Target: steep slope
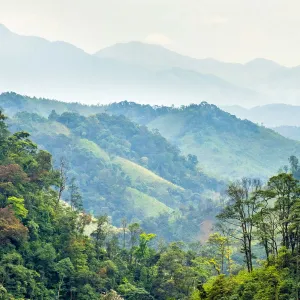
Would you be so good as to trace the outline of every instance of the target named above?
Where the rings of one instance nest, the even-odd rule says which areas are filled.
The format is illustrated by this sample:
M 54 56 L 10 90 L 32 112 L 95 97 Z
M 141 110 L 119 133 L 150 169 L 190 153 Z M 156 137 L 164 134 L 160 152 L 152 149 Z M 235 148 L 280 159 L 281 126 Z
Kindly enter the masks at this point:
M 121 103 L 112 105 L 108 109 L 111 113 L 124 114 L 138 121 L 143 120 L 148 127 L 154 129 L 158 129 L 161 134 L 180 148 L 185 153 L 190 153 L 197 156 L 201 167 L 206 173 L 233 178 L 244 176 L 254 176 L 265 177 L 277 171 L 281 166 L 285 164 L 288 157 L 293 154 L 297 156 L 300 154 L 300 144 L 283 137 L 271 130 L 254 124 L 249 121 L 240 119 L 221 110 L 215 106 L 204 103 L 197 105 L 192 105 L 178 109 L 174 108 L 153 108 L 151 114 L 148 106 L 144 106 L 129 103 L 125 104 Z M 145 116 L 142 119 L 137 116 Z
M 205 219 L 208 214 L 204 212 L 211 202 L 209 194 L 218 193 L 223 187 L 222 183 L 199 172 L 196 167 L 197 161 L 194 156 L 186 157 L 182 156 L 179 150 L 170 144 L 157 133 L 151 133 L 147 128 L 133 123 L 122 116 L 110 116 L 103 114 L 86 117 L 73 112 L 66 112 L 61 115 L 52 113 L 49 120 L 36 114 L 22 111 L 9 120 L 10 128 L 13 132 L 25 130 L 31 134 L 34 141 L 53 154 L 55 165 L 59 167 L 59 163 L 63 158 L 67 165 L 67 176 L 70 181 L 74 176 L 77 180 L 83 196 L 85 209 L 96 215 L 107 214 L 112 218 L 113 224 L 120 225 L 121 219 L 126 217 L 129 222 L 140 221 L 146 226 L 149 222 L 153 225 L 163 218 L 172 224 L 172 232 L 163 227 L 160 232 L 161 236 L 168 240 L 175 239 L 187 239 L 187 227 L 179 225 L 188 217 L 186 213 L 188 208 L 198 213 L 192 222 L 199 224 Z M 188 239 L 198 235 L 200 228 L 195 226 L 195 231 L 190 233 Z M 177 226 L 181 226 L 180 235 L 177 231 Z M 62 196 L 67 200 L 68 194 L 66 193 Z
M 2 94 L 0 98 L 0 107 L 4 105 L 11 112 L 33 109 L 36 102 L 38 109 L 46 115 L 51 112 L 51 106 L 59 113 L 66 111 L 76 111 L 88 115 L 92 113 L 105 112 L 112 115 L 123 115 L 138 123 L 160 131 L 162 135 L 176 145 L 186 154 L 196 154 L 200 168 L 206 173 L 228 178 L 252 175 L 266 177 L 272 172 L 276 172 L 281 166 L 286 164 L 286 158 L 293 154 L 299 157 L 299 143 L 287 139 L 266 128 L 258 126 L 248 121 L 243 121 L 219 109 L 215 106 L 204 103 L 200 105 L 192 105 L 178 109 L 170 107 L 155 107 L 129 102 L 114 103 L 110 105 L 92 107 L 76 104 L 67 104 L 42 99 L 38 100 L 24 97 L 14 94 Z M 162 144 L 159 138 L 155 144 L 148 144 L 147 131 L 143 131 L 142 126 L 139 130 L 134 126 L 127 126 L 127 121 L 119 119 L 124 126 L 115 130 L 109 125 L 110 119 L 103 118 L 102 123 L 114 136 L 119 130 L 119 137 L 120 145 L 117 150 L 110 141 L 106 146 L 108 152 L 113 151 L 117 156 L 121 156 L 134 162 L 140 164 L 157 173 L 162 177 L 181 186 L 185 185 L 189 188 L 193 185 L 191 181 L 178 183 L 178 178 L 185 178 L 179 174 L 174 178 L 176 168 L 159 170 L 156 163 L 141 158 L 152 154 L 149 149 L 158 149 L 156 153 L 156 159 L 160 159 L 161 155 L 165 150 L 160 148 Z M 97 124 L 93 118 L 89 118 L 89 126 L 80 129 L 81 138 L 94 138 L 98 135 L 89 133 L 89 128 L 93 128 Z M 134 140 L 128 144 L 122 139 L 130 137 L 129 132 L 145 132 L 139 137 L 139 145 L 147 145 L 143 147 L 135 147 Z M 212 187 L 216 187 L 210 179 L 204 177 L 200 180 Z M 105 139 L 99 138 L 99 145 L 103 148 Z M 131 146 L 137 152 L 132 156 Z M 170 161 L 169 157 L 162 157 L 163 160 Z M 279 115 L 273 119 L 281 120 Z M 128 132 L 124 128 L 131 128 Z M 146 133 L 144 139 L 140 138 Z M 293 120 L 293 114 L 289 119 Z

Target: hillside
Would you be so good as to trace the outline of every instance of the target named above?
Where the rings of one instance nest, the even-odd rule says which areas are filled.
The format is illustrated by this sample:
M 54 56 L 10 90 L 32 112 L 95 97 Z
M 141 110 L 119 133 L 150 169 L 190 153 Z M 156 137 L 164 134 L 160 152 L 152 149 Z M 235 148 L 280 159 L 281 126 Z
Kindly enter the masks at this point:
M 188 217 L 186 211 L 189 206 L 198 213 L 191 222 L 199 223 L 207 217 L 206 208 L 213 204 L 210 198 L 210 191 L 219 192 L 224 188 L 222 183 L 205 175 L 196 168 L 197 160 L 194 156 L 184 157 L 178 149 L 169 143 L 157 133 L 150 132 L 146 127 L 138 125 L 121 116 L 110 116 L 106 114 L 100 114 L 86 117 L 73 112 L 66 112 L 60 115 L 52 113 L 48 119 L 40 116 L 35 113 L 19 112 L 9 120 L 10 130 L 15 131 L 26 131 L 30 133 L 33 140 L 43 148 L 51 152 L 56 165 L 59 169 L 61 158 L 66 162 L 68 180 L 75 177 L 83 196 L 83 203 L 86 210 L 96 215 L 107 214 L 111 217 L 113 224 L 120 225 L 122 218 L 126 217 L 128 221 L 139 221 L 151 228 L 155 229 L 161 217 L 165 218 L 171 222 L 172 232 L 163 227 L 159 234 L 167 240 L 176 239 L 189 239 L 198 234 L 201 229 L 196 226 L 187 236 L 188 224 L 181 226 L 181 233 L 176 228 Z
M 196 155 L 204 172 L 218 176 L 223 176 L 231 178 L 246 176 L 254 176 L 265 177 L 277 171 L 280 167 L 286 163 L 286 159 L 291 155 L 299 155 L 300 147 L 299 143 L 285 138 L 273 131 L 245 120 L 241 120 L 236 117 L 225 112 L 213 105 L 205 103 L 198 105 L 192 105 L 178 109 L 165 107 L 153 108 L 133 103 L 121 103 L 109 106 L 107 110 L 112 113 L 123 114 L 137 121 L 147 125 L 151 129 L 158 129 L 161 134 L 174 144 L 178 146 L 184 153 L 190 153 Z
M 154 130 L 158 129 L 162 136 L 180 148 L 185 155 L 192 154 L 196 155 L 201 170 L 213 176 L 228 178 L 253 175 L 254 176 L 265 177 L 286 164 L 286 160 L 291 154 L 299 155 L 299 143 L 283 137 L 271 130 L 240 119 L 221 110 L 215 106 L 205 103 L 183 107 L 179 109 L 170 107 L 156 107 L 129 102 L 123 102 L 102 106 L 88 106 L 41 99 L 30 98 L 11 93 L 0 94 L 0 105 L 11 115 L 19 111 L 36 111 L 46 116 L 50 114 L 52 108 L 59 114 L 69 111 L 78 112 L 87 116 L 92 113 L 106 113 L 112 115 L 124 115 L 131 120 Z M 147 147 L 135 147 L 135 139 L 129 144 L 138 152 L 133 155 L 129 153 L 125 141 L 121 142 L 123 147 L 116 147 L 112 144 L 105 146 L 103 140 L 98 140 L 100 147 L 109 147 L 107 151 L 115 153 L 139 164 L 145 163 L 144 159 L 139 161 L 143 156 L 148 156 Z M 127 139 L 131 135 L 127 134 L 138 130 L 124 119 L 119 118 L 124 128 L 117 127 L 113 134 L 118 134 Z M 159 173 L 163 177 L 178 184 L 171 174 L 174 170 L 166 172 L 158 170 L 156 165 L 150 161 L 147 168 Z M 80 129 L 81 138 L 90 138 L 97 143 L 94 139 L 96 135 L 85 128 L 94 127 L 95 123 L 93 118 L 86 118 L 94 126 L 86 126 Z M 142 145 L 147 139 L 148 131 L 141 126 L 141 135 L 146 134 L 144 139 L 138 141 Z M 155 148 L 160 149 L 160 143 L 150 144 L 149 149 Z M 127 124 L 131 130 L 126 132 Z M 159 160 L 160 153 L 158 149 L 158 156 Z M 206 181 L 205 177 L 202 182 Z M 109 122 L 104 126 L 108 126 Z M 178 185 L 182 186 L 182 182 Z
M 135 216 L 146 210 L 148 222 L 138 223 L 123 218 L 121 228 L 114 228 L 105 214 L 95 217 L 84 210 L 80 193 L 76 184 L 67 182 L 66 201 L 60 197 L 59 190 L 64 180 L 64 174 L 52 165 L 52 157 L 50 153 L 41 149 L 29 139 L 28 134 L 24 132 L 9 133 L 5 122 L 5 116 L 0 112 L 0 239 L 1 247 L 0 260 L 1 278 L 0 291 L 2 300 L 23 299 L 76 299 L 80 300 L 137 299 L 149 300 L 158 299 L 274 299 L 274 294 L 279 299 L 296 299 L 298 295 L 297 264 L 294 257 L 300 251 L 298 243 L 289 243 L 299 240 L 299 181 L 294 178 L 292 173 L 285 172 L 272 177 L 265 186 L 256 185 L 258 181 L 249 179 L 247 183 L 238 181 L 229 185 L 228 192 L 231 201 L 225 202 L 216 218 L 222 222 L 222 231 L 209 234 L 212 224 L 209 218 L 200 223 L 199 212 L 191 205 L 184 209 L 186 218 L 178 218 L 178 214 L 156 199 L 132 187 L 128 187 L 118 196 L 128 196 L 117 204 L 131 210 Z M 94 156 L 92 168 L 98 169 L 96 157 L 103 163 L 109 163 L 110 156 L 90 140 L 77 138 L 81 157 L 80 164 L 87 164 L 86 156 Z M 129 171 L 136 170 L 134 180 L 146 173 L 149 182 L 161 183 L 172 188 L 172 184 L 140 166 L 134 165 L 123 158 L 115 158 L 120 165 L 129 165 Z M 24 112 L 9 121 L 21 126 L 26 119 L 28 128 L 48 121 L 37 115 Z M 195 226 L 208 229 L 204 236 L 197 236 L 196 242 L 187 243 L 196 231 Z M 170 244 L 161 240 L 165 229 L 173 239 Z M 294 174 L 299 174 L 298 160 L 294 156 L 292 166 Z M 243 248 L 242 232 L 251 239 L 248 247 Z M 51 124 L 44 128 L 40 135 L 45 136 L 45 128 L 52 137 Z M 207 217 L 213 212 L 213 206 L 201 212 Z M 281 226 L 284 212 L 287 228 Z M 60 133 L 60 145 L 67 137 Z M 291 212 L 285 213 L 286 205 L 291 205 Z M 266 241 L 265 248 L 261 244 L 261 240 Z M 231 232 L 230 236 L 224 234 L 227 230 Z M 270 231 L 269 224 L 276 229 Z M 80 181 L 86 175 L 81 173 Z M 69 144 L 76 152 L 75 145 Z M 185 241 L 173 243 L 178 239 Z M 242 224 L 254 224 L 246 227 Z M 71 151 L 64 154 L 72 155 Z M 282 186 L 288 187 L 282 191 Z M 204 206 L 207 202 L 198 205 Z
M 249 109 L 238 106 L 222 106 L 222 109 L 241 118 L 249 120 L 256 123 L 263 124 L 268 127 L 287 126 L 300 126 L 300 106 L 284 104 L 274 104 L 258 106 Z
M 300 141 L 300 127 L 294 126 L 281 126 L 277 127 L 274 127 L 273 130 L 277 132 L 283 136 L 287 138 L 295 140 Z

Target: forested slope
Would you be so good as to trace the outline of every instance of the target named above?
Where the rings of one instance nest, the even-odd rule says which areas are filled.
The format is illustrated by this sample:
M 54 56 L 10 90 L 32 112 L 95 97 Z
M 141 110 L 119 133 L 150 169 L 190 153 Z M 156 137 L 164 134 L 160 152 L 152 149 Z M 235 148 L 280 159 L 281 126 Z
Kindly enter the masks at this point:
M 63 159 L 68 180 L 75 178 L 83 195 L 83 203 L 86 210 L 96 215 L 106 213 L 111 217 L 114 224 L 119 225 L 124 217 L 129 221 L 142 221 L 149 230 L 156 229 L 161 218 L 167 219 L 171 229 L 161 228 L 159 234 L 169 240 L 183 239 L 190 240 L 202 230 L 198 223 L 208 217 L 207 212 L 210 208 L 212 213 L 216 209 L 218 204 L 211 199 L 213 195 L 222 191 L 224 184 L 207 176 L 198 170 L 198 162 L 196 157 L 191 155 L 187 157 L 183 156 L 177 148 L 166 141 L 160 134 L 151 132 L 145 127 L 131 122 L 123 116 L 110 116 L 106 114 L 99 114 L 86 117 L 76 113 L 66 112 L 61 115 L 52 112 L 47 119 L 34 113 L 20 112 L 9 120 L 10 128 L 13 132 L 24 130 L 30 132 L 35 142 L 52 153 L 58 169 Z M 193 209 L 195 213 L 192 219 L 190 213 Z M 194 224 L 192 231 L 190 224 Z
M 286 158 L 293 154 L 300 155 L 300 144 L 283 137 L 272 130 L 255 124 L 246 120 L 241 120 L 234 116 L 221 110 L 217 106 L 204 103 L 197 105 L 184 106 L 180 108 L 160 107 L 152 107 L 148 105 L 141 105 L 134 103 L 122 102 L 117 104 L 113 104 L 107 107 L 107 111 L 114 114 L 122 114 L 142 124 L 144 124 L 150 129 L 158 129 L 163 136 L 176 145 L 185 153 L 190 153 L 197 156 L 201 166 L 206 173 L 227 178 L 236 178 L 244 176 L 251 176 L 266 177 L 277 171 L 281 167 L 285 164 Z
M 36 99 L 25 97 L 12 93 L 0 94 L 0 107 L 5 108 L 8 114 L 12 115 L 17 112 L 24 111 L 36 112 L 46 117 L 50 114 L 53 108 L 59 114 L 67 111 L 75 112 L 87 116 L 91 114 L 102 113 L 113 115 L 124 115 L 131 120 L 152 129 L 156 129 L 166 138 L 180 149 L 185 155 L 192 154 L 197 156 L 201 170 L 215 177 L 222 177 L 227 179 L 250 175 L 266 178 L 285 164 L 286 158 L 300 153 L 300 143 L 283 137 L 272 130 L 257 125 L 246 120 L 242 120 L 221 110 L 216 106 L 205 103 L 178 108 L 144 105 L 126 101 L 103 106 L 87 106 L 76 103 L 67 103 L 42 99 Z
M 60 169 L 54 169 L 51 163 L 51 154 L 38 148 L 24 131 L 10 134 L 7 129 L 4 116 L 0 112 L 0 283 L 0 297 L 4 300 L 34 299 L 115 300 L 163 300 L 172 299 L 195 300 L 231 300 L 235 299 L 248 300 L 274 300 L 297 299 L 299 295 L 298 279 L 299 267 L 298 259 L 299 247 L 299 181 L 300 167 L 296 157 L 290 157 L 290 172 L 278 174 L 270 178 L 265 186 L 259 180 L 247 178 L 230 184 L 227 189 L 227 199 L 217 217 L 220 222 L 217 233 L 211 234 L 206 244 L 180 242 L 167 244 L 161 241 L 153 248 L 153 242 L 159 238 L 153 233 L 146 232 L 138 223 L 122 222 L 122 228 L 111 227 L 107 216 L 101 215 L 96 219 L 84 211 L 80 192 L 73 180 L 65 186 L 68 197 L 68 206 L 60 197 L 59 191 L 65 183 L 65 179 Z M 94 151 L 106 161 L 109 157 L 100 150 Z M 160 227 L 168 227 L 168 223 L 164 223 L 164 219 L 160 219 Z M 83 139 L 82 147 L 92 142 Z M 139 197 L 130 187 L 135 199 Z

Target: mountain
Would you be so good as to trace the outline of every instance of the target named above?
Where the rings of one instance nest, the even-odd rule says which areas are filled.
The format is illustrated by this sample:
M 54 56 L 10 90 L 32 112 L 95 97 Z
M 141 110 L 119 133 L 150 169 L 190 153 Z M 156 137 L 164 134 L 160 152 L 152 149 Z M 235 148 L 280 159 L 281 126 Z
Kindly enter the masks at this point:
M 300 127 L 294 126 L 277 126 L 279 127 L 274 127 L 273 130 L 286 137 L 295 140 L 300 141 Z
M 158 45 L 142 43 L 140 42 L 131 42 L 127 43 L 119 43 L 96 52 L 94 55 L 101 58 L 109 58 L 114 59 L 138 66 L 146 67 L 151 69 L 160 70 L 175 67 L 198 72 L 205 74 L 212 74 L 234 84 L 250 88 L 275 72 L 278 72 L 286 69 L 286 68 L 272 61 L 261 58 L 255 59 L 245 64 L 233 63 L 226 63 L 209 58 L 205 59 L 197 59 L 182 55 Z
M 174 144 L 178 146 L 184 153 L 190 153 L 196 155 L 201 163 L 201 167 L 205 173 L 215 176 L 224 176 L 228 178 L 234 178 L 246 176 L 255 176 L 262 177 L 269 176 L 271 172 L 275 172 L 282 166 L 286 164 L 287 158 L 291 155 L 299 156 L 300 152 L 300 143 L 287 139 L 270 129 L 255 124 L 247 120 L 243 120 L 239 119 L 235 116 L 223 111 L 216 106 L 205 103 L 178 108 L 157 107 L 152 109 L 147 106 L 131 103 L 120 103 L 108 107 L 107 111 L 118 114 L 123 114 L 135 121 L 145 124 L 151 129 L 156 129 L 165 137 Z
M 52 109 L 56 110 L 58 114 L 68 111 L 76 112 L 87 116 L 91 114 L 104 113 L 111 115 L 124 115 L 129 119 L 141 125 L 146 126 L 155 133 L 159 133 L 174 145 L 178 147 L 186 155 L 191 154 L 196 155 L 201 170 L 212 177 L 231 179 L 246 176 L 254 176 L 265 177 L 275 172 L 287 162 L 287 158 L 291 155 L 300 156 L 300 143 L 283 137 L 274 131 L 258 125 L 246 120 L 242 120 L 230 114 L 223 111 L 216 106 L 205 103 L 198 105 L 191 105 L 179 108 L 160 106 L 143 105 L 126 101 L 107 105 L 90 107 L 78 104 L 64 103 L 56 101 L 30 98 L 11 93 L 7 93 L 0 96 L 0 107 L 11 113 L 26 111 L 42 113 L 46 116 L 50 114 Z M 166 178 L 172 181 L 171 177 Z
M 245 64 L 221 62 L 213 59 L 197 59 L 178 54 L 161 46 L 136 42 L 130 42 L 128 43 L 120 43 L 101 50 L 94 54 L 96 56 L 100 58 L 109 58 L 128 63 L 133 65 L 147 68 L 153 70 L 161 70 L 174 67 L 197 72 L 204 74 L 210 74 L 236 86 L 242 87 L 247 89 L 254 93 L 251 97 L 251 102 L 245 91 L 245 97 L 240 93 L 240 98 L 234 97 L 235 102 L 231 104 L 238 104 L 244 106 L 252 106 L 260 103 L 267 104 L 284 102 L 294 104 L 298 103 L 300 92 L 299 86 L 300 74 L 300 66 L 290 68 L 282 66 L 270 60 L 262 58 L 257 58 Z M 203 99 L 214 104 L 224 105 L 224 103 L 216 102 L 214 97 Z M 224 102 L 229 101 L 224 98 Z
M 61 159 L 65 162 L 68 181 L 75 177 L 83 197 L 84 208 L 95 215 L 108 214 L 111 218 L 114 225 L 120 226 L 122 218 L 126 217 L 129 223 L 139 221 L 150 230 L 155 229 L 160 236 L 167 240 L 183 240 L 190 241 L 196 236 L 200 238 L 207 235 L 207 231 L 201 232 L 200 223 L 210 218 L 210 212 L 218 210 L 218 197 L 224 189 L 224 183 L 205 174 L 199 169 L 200 163 L 194 155 L 184 156 L 177 147 L 170 143 L 158 133 L 150 131 L 144 126 L 139 125 L 122 116 L 101 113 L 85 116 L 73 111 L 72 104 L 66 104 L 71 110 L 60 114 L 52 111 L 47 118 L 29 110 L 32 104 L 26 105 L 31 102 L 36 104 L 36 99 L 24 98 L 16 94 L 1 95 L 0 98 L 6 98 L 6 108 L 9 95 L 13 96 L 11 106 L 22 103 L 20 109 L 8 110 L 10 117 L 8 122 L 11 132 L 28 131 L 33 141 L 39 144 L 41 148 L 52 153 L 55 167 L 60 168 Z M 48 101 L 40 100 L 38 107 L 48 107 Z M 158 222 L 167 222 L 168 227 L 158 228 Z M 64 193 L 62 198 L 68 201 L 68 195 Z M 53 108 L 60 102 L 53 101 Z
M 280 103 L 284 101 L 288 103 L 297 103 L 300 93 L 298 86 L 300 75 L 300 67 L 288 68 L 266 59 L 260 58 L 255 59 L 245 64 L 221 62 L 213 59 L 196 59 L 182 55 L 158 45 L 147 44 L 139 42 L 120 43 L 103 49 L 92 55 L 68 43 L 62 42 L 50 42 L 42 38 L 18 35 L 12 32 L 4 26 L 0 24 L 0 40 L 1 44 L 0 55 L 0 91 L 4 92 L 13 90 L 19 93 L 35 96 L 42 96 L 52 99 L 59 99 L 67 101 L 77 101 L 91 104 L 116 102 L 126 99 L 137 102 L 163 105 L 183 105 L 205 101 L 220 105 L 232 105 L 251 106 L 261 104 Z
M 17 35 L 2 26 L 0 32 L 0 39 L 1 43 L 0 58 L 1 67 L 0 74 L 1 81 L 0 85 L 0 89 L 5 90 L 15 90 L 25 93 L 38 95 L 42 93 L 51 98 L 61 98 L 81 100 L 84 94 L 86 100 L 97 102 L 101 101 L 103 95 L 108 92 L 111 87 L 117 85 L 122 91 L 122 85 L 126 85 L 136 81 L 136 77 L 141 81 L 148 81 L 148 73 L 139 68 L 130 67 L 125 64 L 109 59 L 98 59 L 86 53 L 82 50 L 70 44 L 63 42 L 50 42 L 44 39 Z M 116 92 L 112 97 L 117 96 Z M 119 96 L 124 93 L 120 92 Z
M 28 129 L 45 144 L 51 145 L 51 138 L 58 138 L 52 150 L 61 154 L 62 150 L 72 164 L 67 171 L 61 164 L 58 170 L 53 166 L 51 154 L 32 142 L 25 131 L 9 133 L 4 115 L 0 112 L 0 233 L 1 299 L 39 299 L 110 300 L 141 299 L 145 300 L 166 299 L 272 299 L 296 299 L 299 288 L 295 271 L 298 265 L 295 256 L 300 250 L 298 243 L 299 207 L 299 181 L 300 167 L 296 158 L 291 159 L 291 170 L 272 176 L 263 187 L 256 179 L 247 179 L 229 184 L 230 201 L 222 201 L 222 206 L 218 208 L 201 199 L 201 195 L 185 190 L 127 159 L 111 155 L 98 146 L 101 141 L 103 148 L 122 151 L 123 155 L 136 155 L 138 151 L 129 151 L 136 137 L 144 139 L 135 150 L 146 151 L 153 155 L 148 161 L 154 161 L 157 155 L 164 155 L 162 167 L 166 171 L 169 166 L 167 158 L 170 154 L 176 157 L 174 150 L 157 132 L 150 133 L 145 127 L 134 124 L 122 116 L 94 115 L 89 118 L 69 111 L 59 115 L 53 111 L 47 120 L 34 113 L 20 112 L 11 121 L 11 127 Z M 122 218 L 119 222 L 120 227 L 111 226 L 111 221 L 103 209 L 103 201 L 113 205 L 111 213 L 126 213 L 135 216 L 148 211 L 148 216 L 142 220 Z M 96 218 L 83 207 L 83 199 L 86 205 L 89 194 L 95 196 L 95 187 L 103 194 L 105 187 L 115 193 L 109 202 L 103 197 L 95 197 L 95 204 L 99 214 Z M 176 211 L 149 195 L 149 183 L 153 183 L 153 192 L 159 193 L 166 185 L 173 201 L 169 204 L 182 203 Z M 189 177 L 195 166 L 196 158 L 189 156 L 188 161 L 177 152 L 177 162 L 189 162 L 191 168 L 178 169 L 178 164 L 169 173 Z M 211 232 L 212 222 L 211 218 L 215 213 L 222 224 L 222 231 Z M 82 198 L 76 181 L 65 177 L 79 170 L 77 179 L 85 188 Z M 156 135 L 160 153 L 153 153 L 153 147 L 148 148 Z M 208 228 L 205 241 L 195 234 L 201 228 Z M 113 169 L 127 185 L 112 181 Z M 244 248 L 245 240 L 240 238 L 244 233 L 250 242 Z M 289 229 L 281 225 L 283 213 Z M 171 240 L 161 240 L 167 231 Z M 128 187 L 132 183 L 139 184 L 139 188 Z M 98 179 L 100 169 L 105 175 Z M 231 239 L 223 233 L 229 231 Z M 169 148 L 162 152 L 161 146 Z M 66 188 L 66 193 L 59 193 Z
M 140 64 L 129 59 L 132 55 L 128 56 L 128 60 L 122 59 L 116 55 L 91 55 L 72 45 L 64 42 L 50 42 L 41 38 L 17 35 L 1 25 L 0 36 L 1 45 L 0 54 L 0 91 L 8 91 L 13 90 L 23 94 L 38 96 L 42 95 L 48 98 L 78 101 L 86 103 L 106 103 L 130 99 L 144 103 L 177 105 L 207 101 L 223 104 L 246 103 L 259 103 L 262 99 L 259 93 L 247 87 L 241 87 L 236 83 L 231 83 L 226 79 L 219 78 L 217 72 L 207 71 L 220 63 L 213 61 L 204 61 L 200 68 L 190 68 L 194 63 L 193 59 L 184 57 L 183 63 L 178 63 L 180 55 L 156 46 L 163 54 L 156 59 L 160 64 L 169 61 L 160 68 L 150 68 L 149 65 L 155 65 L 154 55 L 152 60 L 152 55 L 148 56 L 148 64 Z M 136 53 L 130 47 L 126 53 Z M 204 68 L 207 63 L 209 67 Z
M 249 109 L 238 106 L 222 106 L 222 109 L 243 119 L 247 119 L 253 122 L 257 123 L 262 124 L 268 127 L 289 126 L 300 126 L 300 106 L 297 106 L 285 104 L 270 104 L 268 105 L 257 106 Z

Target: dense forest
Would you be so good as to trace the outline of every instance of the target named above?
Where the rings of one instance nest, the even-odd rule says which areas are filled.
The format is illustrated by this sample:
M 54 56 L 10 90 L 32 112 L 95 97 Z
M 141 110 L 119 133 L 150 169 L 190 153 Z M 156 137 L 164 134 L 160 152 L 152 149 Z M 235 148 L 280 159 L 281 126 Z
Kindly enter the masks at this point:
M 265 180 L 286 163 L 286 157 L 299 154 L 300 148 L 300 143 L 289 139 L 268 128 L 258 125 L 246 120 L 241 120 L 235 116 L 225 112 L 216 106 L 205 102 L 179 107 L 156 106 L 146 105 L 126 101 L 104 105 L 87 106 L 76 103 L 66 103 L 52 100 L 32 98 L 12 93 L 5 93 L 0 96 L 0 105 L 8 115 L 12 116 L 19 112 L 25 111 L 38 114 L 47 118 L 53 109 L 60 115 L 66 112 L 75 112 L 85 116 L 102 113 L 113 115 L 124 115 L 130 120 L 141 125 L 146 125 L 149 130 L 159 131 L 162 136 L 181 150 L 182 154 L 187 156 L 191 154 L 197 156 L 201 170 L 211 177 L 227 180 L 233 178 L 237 179 L 244 176 L 263 177 Z
M 75 180 L 66 180 L 62 165 L 57 169 L 53 168 L 51 153 L 39 149 L 30 139 L 29 135 L 24 131 L 9 133 L 4 116 L 1 112 L 0 117 L 0 254 L 0 298 L 4 300 L 15 299 L 163 299 L 215 299 L 258 299 L 299 299 L 299 247 L 300 185 L 300 168 L 298 160 L 295 156 L 290 157 L 290 167 L 286 167 L 283 172 L 273 175 L 265 185 L 259 179 L 243 178 L 228 185 L 223 204 L 217 216 L 217 225 L 214 232 L 209 237 L 206 243 L 185 243 L 179 242 L 167 243 L 162 240 L 157 241 L 156 233 L 147 231 L 141 224 L 127 222 L 125 218 L 119 228 L 112 226 L 109 219 L 105 214 L 94 217 L 83 208 L 83 197 Z
M 225 187 L 224 183 L 206 175 L 199 169 L 197 157 L 193 155 L 183 156 L 177 148 L 171 144 L 157 132 L 149 131 L 146 127 L 133 123 L 123 116 L 110 116 L 104 113 L 86 117 L 76 113 L 66 112 L 60 115 L 53 111 L 48 118 L 44 118 L 34 113 L 22 112 L 18 113 L 8 121 L 11 132 L 26 131 L 32 135 L 33 140 L 53 155 L 56 167 L 63 170 L 68 181 L 75 177 L 83 196 L 83 204 L 85 209 L 92 214 L 107 213 L 112 219 L 113 224 L 119 226 L 124 216 L 130 222 L 140 222 L 151 231 L 155 230 L 159 236 L 171 241 L 179 240 L 192 241 L 196 236 L 203 234 L 200 229 L 199 224 L 205 220 L 213 218 L 218 208 L 218 195 Z M 62 198 L 66 197 L 62 190 Z

